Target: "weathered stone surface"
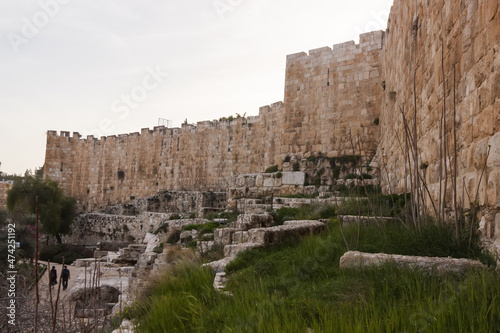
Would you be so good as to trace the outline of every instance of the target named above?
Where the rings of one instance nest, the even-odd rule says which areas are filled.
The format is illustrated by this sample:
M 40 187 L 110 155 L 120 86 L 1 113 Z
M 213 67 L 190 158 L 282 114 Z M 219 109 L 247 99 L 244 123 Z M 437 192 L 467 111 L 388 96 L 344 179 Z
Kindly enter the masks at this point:
M 227 257 L 232 257 L 234 258 L 238 253 L 251 249 L 263 247 L 264 243 L 258 243 L 246 242 L 248 243 L 243 243 L 231 245 L 228 245 L 224 246 L 224 256 Z
M 245 231 L 253 228 L 268 227 L 273 226 L 273 217 L 268 214 L 240 214 L 238 217 L 236 222 L 231 223 L 231 227 L 236 229 L 240 229 Z
M 495 239 L 500 240 L 500 213 L 497 213 L 495 217 L 495 224 L 494 231 Z
M 213 285 L 215 289 L 220 291 L 224 289 L 228 281 L 228 279 L 225 272 L 217 272 L 215 277 Z
M 479 204 L 491 207 L 498 202 L 496 185 L 499 179 L 494 172 L 500 169 L 500 81 L 498 52 L 500 48 L 500 16 L 498 12 L 498 0 L 470 1 L 461 2 L 447 1 L 423 3 L 404 0 L 394 2 L 383 44 L 383 52 L 381 58 L 381 81 L 385 84 L 380 113 L 380 139 L 375 160 L 380 167 L 386 167 L 392 182 L 388 179 L 386 172 L 382 173 L 382 185 L 386 191 L 401 192 L 404 188 L 405 163 L 402 159 L 404 153 L 397 140 L 404 140 L 405 132 L 400 107 L 413 100 L 413 83 L 415 82 L 417 108 L 416 112 L 417 134 L 420 163 L 427 163 L 426 181 L 436 203 L 439 195 L 440 133 L 443 104 L 443 94 L 446 98 L 446 133 L 449 161 L 453 164 L 453 129 L 456 129 L 457 146 L 458 202 L 464 201 L 466 206 L 473 200 L 468 200 L 467 193 L 474 198 L 485 163 L 486 167 L 479 189 Z M 406 119 L 413 124 L 414 105 L 405 108 Z M 447 197 L 451 199 L 453 190 L 450 184 L 451 169 L 449 165 Z M 444 69 L 442 65 L 442 48 L 444 48 Z M 446 80 L 444 92 L 442 68 Z M 488 146 L 492 147 L 486 162 Z M 466 189 L 461 183 L 466 177 Z M 453 120 L 453 109 L 456 109 L 456 116 Z
M 300 185 L 300 186 L 304 185 L 305 179 L 305 173 L 303 172 L 283 172 L 282 175 L 282 184 L 285 185 Z
M 287 239 L 299 239 L 305 236 L 312 235 L 320 232 L 325 229 L 325 225 L 323 222 L 315 221 L 293 221 L 288 224 L 267 228 L 262 228 L 250 229 L 248 232 L 249 242 L 266 246 L 278 244 Z
M 197 242 L 197 248 L 200 253 L 204 253 L 211 250 L 216 244 L 215 241 L 201 241 Z
M 119 328 L 112 331 L 112 333 L 133 333 L 134 331 L 134 325 L 131 321 L 127 319 L 123 319 L 123 320 Z
M 499 128 L 499 132 L 490 138 L 488 143 L 490 148 L 490 153 L 487 162 L 487 166 L 490 167 L 500 167 L 500 130 Z M 497 112 L 499 112 L 498 109 Z
M 233 244 L 244 243 L 249 241 L 249 235 L 247 231 L 243 231 L 237 231 L 233 234 L 232 239 Z
M 232 242 L 232 238 L 233 234 L 237 231 L 237 229 L 231 228 L 220 228 L 222 229 L 218 229 L 214 230 L 214 241 L 219 244 L 226 245 L 231 244 Z
M 348 251 L 340 259 L 340 268 L 353 268 L 373 266 L 377 266 L 386 263 L 394 263 L 398 266 L 404 268 L 419 269 L 426 272 L 433 273 L 443 273 L 447 272 L 462 273 L 474 269 L 482 269 L 486 267 L 479 261 L 467 259 L 457 259 L 453 258 L 406 256 L 400 255 L 393 255 L 381 253 L 366 253 L 355 251 Z
M 386 222 L 393 221 L 397 221 L 398 219 L 397 218 L 387 217 L 381 217 L 363 216 L 343 215 L 339 215 L 338 218 L 343 220 L 342 221 L 345 223 L 355 223 L 359 222 L 367 224 L 385 223 Z
M 151 252 L 160 244 L 160 241 L 159 236 L 151 233 L 147 233 L 143 241 L 144 244 L 146 244 L 146 248 L 145 251 L 146 253 Z

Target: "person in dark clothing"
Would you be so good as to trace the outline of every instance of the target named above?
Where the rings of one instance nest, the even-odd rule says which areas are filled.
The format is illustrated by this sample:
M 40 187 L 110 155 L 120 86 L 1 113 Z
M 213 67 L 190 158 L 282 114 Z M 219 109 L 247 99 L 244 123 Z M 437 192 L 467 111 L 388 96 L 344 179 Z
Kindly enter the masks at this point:
M 70 272 L 66 265 L 65 265 L 62 271 L 61 275 L 63 287 L 63 290 L 66 290 L 68 286 L 68 281 L 70 278 Z
M 50 272 L 50 285 L 52 286 L 57 284 L 57 271 L 55 267 L 56 266 L 53 266 Z

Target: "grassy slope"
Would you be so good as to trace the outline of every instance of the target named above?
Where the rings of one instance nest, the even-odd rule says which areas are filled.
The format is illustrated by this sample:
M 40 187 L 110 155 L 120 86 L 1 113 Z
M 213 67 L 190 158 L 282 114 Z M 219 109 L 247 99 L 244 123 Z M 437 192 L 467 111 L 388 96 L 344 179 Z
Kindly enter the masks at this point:
M 346 249 L 337 224 L 331 224 L 327 233 L 320 236 L 310 237 L 299 243 L 284 244 L 277 248 L 251 251 L 241 254 L 226 270 L 232 274 L 228 289 L 233 295 L 229 296 L 214 291 L 212 285 L 214 274 L 195 265 L 179 267 L 176 271 L 155 284 L 150 291 L 148 300 L 135 308 L 135 316 L 139 319 L 141 332 L 306 332 L 309 327 L 315 332 L 500 332 L 500 280 L 498 274 L 491 270 L 469 273 L 466 277 L 448 276 L 428 276 L 416 271 L 400 270 L 388 265 L 382 267 L 359 270 L 339 270 L 339 259 Z M 455 244 L 447 227 L 431 226 L 419 234 L 394 225 L 383 232 L 377 228 L 362 228 L 359 251 L 397 253 L 415 255 L 441 255 L 464 256 L 464 251 Z M 353 244 L 357 236 L 357 229 L 345 229 L 347 239 Z M 480 252 L 476 249 L 473 256 Z

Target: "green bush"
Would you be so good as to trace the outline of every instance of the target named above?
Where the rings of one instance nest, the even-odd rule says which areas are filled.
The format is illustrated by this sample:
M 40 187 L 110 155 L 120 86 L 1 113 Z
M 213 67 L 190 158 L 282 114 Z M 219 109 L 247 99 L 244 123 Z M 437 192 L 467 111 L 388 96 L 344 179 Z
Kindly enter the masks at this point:
M 335 157 L 335 161 L 341 164 L 354 163 L 354 164 L 359 162 L 361 160 L 361 156 L 357 155 L 345 155 L 341 156 Z
M 171 234 L 168 238 L 166 242 L 170 244 L 176 244 L 180 239 L 181 230 L 177 230 Z
M 301 163 L 297 162 L 293 164 L 292 168 L 294 169 L 291 169 L 295 172 L 300 171 L 300 164 Z
M 163 241 L 162 243 L 160 243 L 157 247 L 156 246 L 153 250 L 154 253 L 158 253 L 159 254 L 163 253 L 164 245 Z
M 283 176 L 281 171 L 278 171 L 275 176 L 276 178 L 281 179 L 282 177 Z
M 78 259 L 85 258 L 93 258 L 93 251 L 83 246 L 72 245 L 64 244 L 59 244 L 57 245 L 46 245 L 41 247 L 39 253 L 39 259 L 45 261 L 50 261 L 54 263 L 58 263 L 62 264 L 64 256 L 64 263 L 69 265 Z
M 341 170 L 340 166 L 334 166 L 332 172 L 332 176 L 334 179 L 338 179 L 340 175 Z
M 169 226 L 168 222 L 163 222 L 154 233 L 155 234 L 157 234 L 161 232 L 166 233 L 168 232 Z
M 265 173 L 273 173 L 279 171 L 279 169 L 278 165 L 274 165 L 269 167 L 265 170 Z

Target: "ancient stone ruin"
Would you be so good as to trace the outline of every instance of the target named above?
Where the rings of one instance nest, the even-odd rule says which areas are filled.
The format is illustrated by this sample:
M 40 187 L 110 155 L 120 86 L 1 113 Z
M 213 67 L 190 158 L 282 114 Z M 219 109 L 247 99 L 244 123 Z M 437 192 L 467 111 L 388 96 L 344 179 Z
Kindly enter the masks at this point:
M 93 211 L 139 198 L 152 197 L 164 190 L 229 191 L 236 196 L 247 193 L 256 195 L 296 193 L 306 183 L 312 181 L 285 172 L 304 171 L 303 161 L 312 156 L 337 157 L 360 154 L 368 166 L 379 171 L 380 182 L 385 191 L 400 192 L 407 191 L 409 181 L 405 137 L 407 128 L 416 129 L 417 159 L 414 163 L 428 187 L 428 193 L 436 203 L 445 191 L 446 206 L 451 208 L 452 196 L 456 196 L 456 201 L 467 208 L 476 198 L 485 219 L 485 236 L 494 239 L 500 206 L 500 61 L 500 39 L 499 8 L 497 0 L 428 2 L 424 1 L 395 0 L 386 30 L 362 34 L 358 44 L 348 42 L 287 56 L 284 101 L 260 108 L 258 116 L 200 122 L 178 128 L 157 127 L 136 133 L 98 138 L 90 136 L 83 138 L 77 133 L 48 131 L 44 174 L 60 183 L 66 193 L 77 198 L 82 211 Z M 262 173 L 272 165 L 284 170 L 278 177 L 246 177 L 243 184 L 237 176 Z M 316 185 L 323 185 L 320 176 Z
M 82 215 L 77 219 L 71 241 L 96 247 L 102 269 L 119 267 L 120 277 L 110 276 L 109 285 L 121 291 L 120 300 L 124 300 L 124 283 L 130 291 L 138 288 L 137 272 L 152 271 L 166 264 L 161 254 L 168 251 L 167 238 L 173 244 L 195 246 L 201 253 L 223 246 L 224 258 L 209 264 L 217 271 L 216 287 L 222 289 L 225 278 L 223 268 L 241 251 L 280 243 L 285 239 L 296 239 L 324 230 L 325 224 L 319 221 L 289 221 L 277 227 L 266 211 L 284 206 L 294 207 L 306 203 L 336 203 L 339 188 L 362 184 L 381 187 L 385 193 L 407 193 L 418 181 L 426 196 L 422 204 L 430 210 L 434 201 L 449 218 L 456 202 L 463 208 L 478 207 L 481 235 L 491 249 L 500 248 L 500 10 L 498 0 L 470 1 L 425 1 L 395 0 L 386 30 L 361 34 L 358 45 L 353 41 L 287 56 L 284 100 L 259 109 L 258 116 L 204 121 L 178 128 L 155 127 L 135 133 L 97 138 L 76 133 L 48 131 L 44 172 L 46 176 L 58 182 L 67 194 L 76 198 Z M 404 266 L 427 266 L 437 270 L 455 265 L 452 261 L 354 253 L 348 253 L 341 264 L 347 266 L 394 261 Z M 203 235 L 196 226 L 207 224 L 206 216 L 228 210 L 243 212 L 235 223 Z M 344 223 L 358 223 L 359 217 L 343 216 Z M 386 223 L 375 218 L 363 218 L 362 223 Z M 283 198 L 297 193 L 315 198 Z M 92 262 L 81 261 L 81 265 L 97 265 Z M 351 172 L 353 164 L 359 166 L 356 172 Z M 116 245 L 105 250 L 105 243 Z M 420 177 L 413 178 L 409 169 Z

